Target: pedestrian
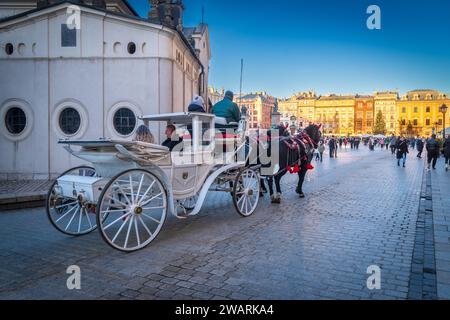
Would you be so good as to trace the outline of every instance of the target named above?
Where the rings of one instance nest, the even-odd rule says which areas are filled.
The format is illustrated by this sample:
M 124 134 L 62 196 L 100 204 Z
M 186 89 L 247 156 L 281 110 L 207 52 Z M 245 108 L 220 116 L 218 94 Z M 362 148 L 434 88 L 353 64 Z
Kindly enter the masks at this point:
M 325 146 L 323 141 L 321 141 L 318 148 L 318 153 L 320 158 L 320 162 L 323 162 L 323 154 L 325 150 Z
M 435 170 L 436 164 L 439 157 L 440 146 L 438 142 L 436 140 L 436 136 L 437 135 L 433 134 L 426 144 L 427 156 L 427 161 L 428 165 L 427 169 L 430 170 L 430 166 L 432 165 L 432 169 Z
M 382 137 L 380 140 L 380 146 L 382 150 L 384 149 L 385 141 Z
M 339 139 L 339 147 L 341 150 L 343 142 L 343 138 L 341 136 Z
M 444 143 L 443 154 L 445 158 L 445 170 L 448 172 L 450 168 L 450 134 L 445 141 Z
M 374 151 L 374 140 L 371 138 L 369 138 L 369 149 L 370 151 Z
M 416 143 L 417 151 L 418 151 L 417 158 L 421 159 L 422 157 L 422 155 L 424 147 L 424 142 L 422 138 L 420 137 L 419 136 Z
M 354 149 L 354 139 L 352 136 L 350 139 L 350 143 L 351 149 Z
M 391 153 L 393 156 L 395 153 L 396 147 L 398 140 L 398 138 L 393 135 L 392 136 L 390 141 L 390 145 Z
M 403 160 L 403 167 L 407 166 L 406 165 L 406 161 L 407 155 L 409 152 L 408 148 L 408 144 L 405 138 L 401 137 L 397 143 L 396 147 L 397 153 L 396 158 L 397 156 L 397 163 L 399 167 L 400 165 L 400 160 Z
M 335 138 L 335 136 L 332 136 L 328 143 L 329 147 L 330 154 L 330 158 L 334 158 L 335 152 L 335 148 L 336 150 L 337 144 Z
M 345 137 L 344 142 L 345 149 L 347 149 L 348 142 L 348 138 L 346 138 Z

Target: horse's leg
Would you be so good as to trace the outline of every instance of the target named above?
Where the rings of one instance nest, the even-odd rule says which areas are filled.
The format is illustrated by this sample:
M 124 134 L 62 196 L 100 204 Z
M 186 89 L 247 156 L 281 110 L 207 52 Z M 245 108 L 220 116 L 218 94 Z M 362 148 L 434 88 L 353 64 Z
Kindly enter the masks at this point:
M 304 198 L 305 196 L 302 189 L 304 181 L 307 171 L 307 170 L 305 166 L 306 165 L 302 165 L 301 167 L 301 171 L 298 172 L 298 178 L 299 178 L 297 187 L 296 192 L 299 194 L 300 198 Z

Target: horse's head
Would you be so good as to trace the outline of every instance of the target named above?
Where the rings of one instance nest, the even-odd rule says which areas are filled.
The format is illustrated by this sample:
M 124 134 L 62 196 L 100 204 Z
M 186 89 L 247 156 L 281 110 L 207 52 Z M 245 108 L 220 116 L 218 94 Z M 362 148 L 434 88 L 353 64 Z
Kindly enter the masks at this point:
M 315 147 L 317 147 L 320 140 L 321 140 L 322 134 L 320 130 L 321 126 L 322 125 L 311 124 L 304 130 L 309 136 L 313 141 L 315 145 Z

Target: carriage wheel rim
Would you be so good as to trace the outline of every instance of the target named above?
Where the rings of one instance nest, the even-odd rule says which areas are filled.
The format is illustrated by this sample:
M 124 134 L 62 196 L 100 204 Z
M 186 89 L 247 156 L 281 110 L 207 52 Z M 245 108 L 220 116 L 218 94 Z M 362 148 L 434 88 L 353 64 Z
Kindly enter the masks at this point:
M 121 174 L 116 178 L 112 179 L 103 192 L 99 204 L 100 211 L 99 215 L 100 221 L 98 221 L 102 236 L 107 243 L 118 250 L 130 252 L 142 249 L 151 243 L 158 235 L 164 223 L 167 212 L 167 196 L 164 187 L 157 177 L 145 170 L 134 169 Z M 156 212 L 161 209 L 160 213 Z
M 90 208 L 95 208 L 94 206 L 87 208 L 85 203 L 81 202 L 77 199 L 59 196 L 55 193 L 58 186 L 58 181 L 56 180 L 50 188 L 47 199 L 47 214 L 50 221 L 57 230 L 68 235 L 77 236 L 84 235 L 89 233 L 96 229 L 96 219 L 92 215 L 96 213 L 90 212 Z M 62 174 L 60 177 L 73 174 L 78 171 L 77 175 L 84 176 L 91 176 L 95 175 L 95 169 L 85 166 L 81 166 L 69 170 Z
M 237 182 L 238 186 L 237 186 L 235 194 L 236 202 L 236 206 L 238 210 L 242 215 L 247 216 L 251 215 L 255 211 L 259 201 L 259 178 L 256 172 L 250 169 L 247 169 L 238 176 Z

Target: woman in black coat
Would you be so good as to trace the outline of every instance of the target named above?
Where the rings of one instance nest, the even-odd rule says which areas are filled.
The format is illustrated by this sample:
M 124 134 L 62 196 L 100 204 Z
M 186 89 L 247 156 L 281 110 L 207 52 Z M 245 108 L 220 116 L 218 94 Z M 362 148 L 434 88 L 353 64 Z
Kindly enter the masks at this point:
M 445 159 L 445 168 L 447 172 L 450 168 L 450 134 L 445 141 L 444 144 L 443 152 Z
M 408 146 L 408 142 L 402 137 L 397 143 L 396 150 L 397 148 L 397 154 L 398 166 L 400 166 L 400 160 L 403 160 L 403 167 L 407 166 L 406 165 L 406 160 L 408 152 L 409 154 Z

